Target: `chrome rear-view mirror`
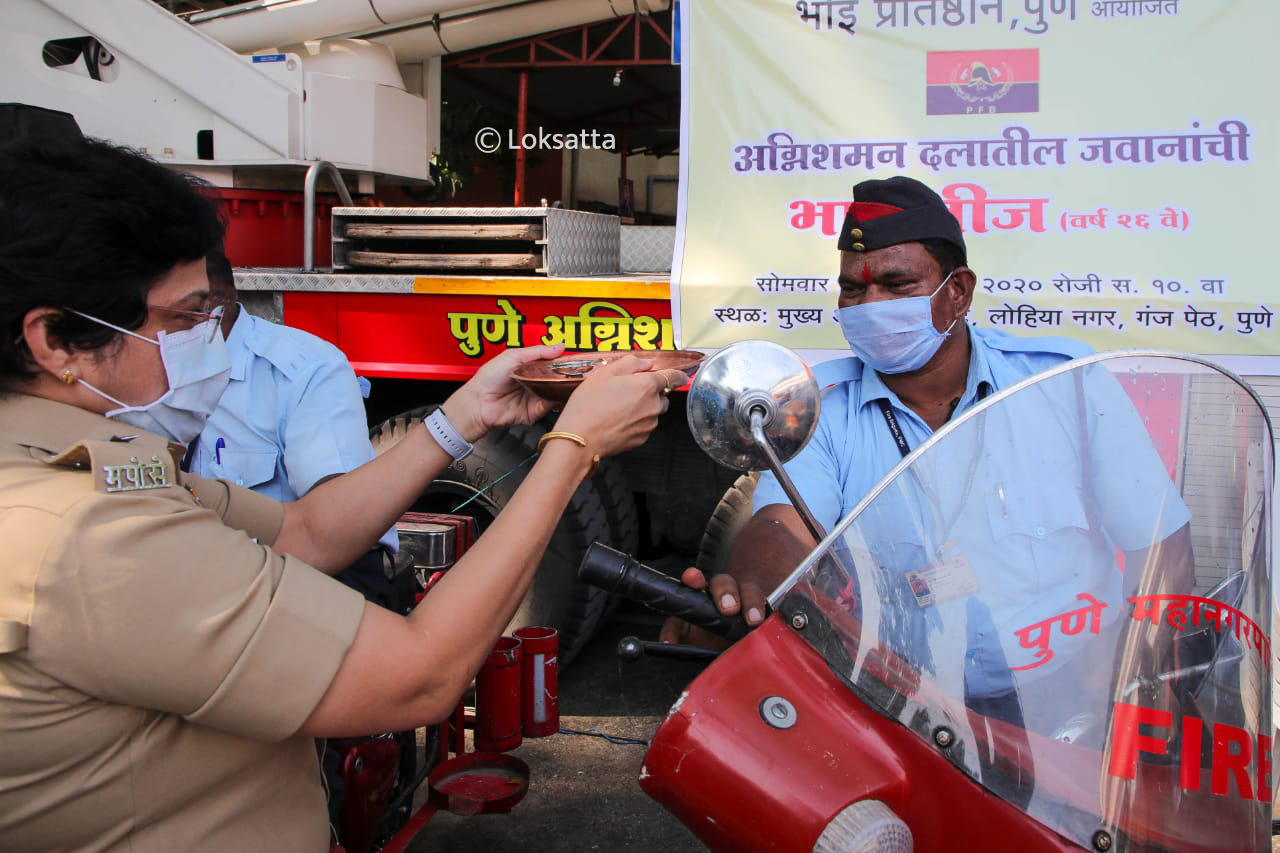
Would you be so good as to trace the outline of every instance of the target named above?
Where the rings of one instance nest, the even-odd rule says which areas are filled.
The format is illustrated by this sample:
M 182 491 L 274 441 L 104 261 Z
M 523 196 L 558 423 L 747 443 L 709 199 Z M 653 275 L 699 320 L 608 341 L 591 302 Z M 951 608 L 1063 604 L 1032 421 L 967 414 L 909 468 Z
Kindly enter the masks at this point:
M 825 532 L 804 503 L 782 466 L 804 447 L 815 430 L 820 408 L 820 391 L 809 367 L 790 349 L 769 341 L 749 340 L 728 345 L 703 362 L 689 389 L 687 403 L 688 424 L 695 441 L 713 460 L 731 469 L 772 470 L 817 541 L 825 538 Z

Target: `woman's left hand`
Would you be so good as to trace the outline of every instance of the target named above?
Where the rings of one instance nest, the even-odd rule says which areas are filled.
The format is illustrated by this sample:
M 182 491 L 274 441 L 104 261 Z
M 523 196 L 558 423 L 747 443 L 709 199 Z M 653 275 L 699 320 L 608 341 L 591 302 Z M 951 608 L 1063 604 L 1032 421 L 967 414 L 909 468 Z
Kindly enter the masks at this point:
M 558 357 L 564 350 L 564 345 L 542 345 L 532 347 L 507 349 L 482 366 L 473 377 L 453 394 L 443 406 L 447 418 L 468 441 L 475 441 L 494 428 L 535 422 L 551 411 L 556 405 L 534 394 L 514 380 L 511 375 L 515 368 L 527 362 Z

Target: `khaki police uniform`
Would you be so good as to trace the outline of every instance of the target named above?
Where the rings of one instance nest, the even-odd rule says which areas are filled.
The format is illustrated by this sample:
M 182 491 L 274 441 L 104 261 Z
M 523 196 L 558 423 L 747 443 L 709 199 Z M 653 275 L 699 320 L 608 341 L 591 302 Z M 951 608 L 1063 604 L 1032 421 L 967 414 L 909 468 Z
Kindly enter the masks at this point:
M 270 551 L 284 518 L 281 504 L 228 483 L 185 475 L 177 469 L 181 446 L 87 411 L 36 397 L 12 395 L 0 398 L 0 690 L 0 850 L 261 851 L 326 851 L 329 841 L 325 798 L 314 740 L 294 735 L 328 688 L 357 630 L 363 606 L 360 596 L 298 560 Z

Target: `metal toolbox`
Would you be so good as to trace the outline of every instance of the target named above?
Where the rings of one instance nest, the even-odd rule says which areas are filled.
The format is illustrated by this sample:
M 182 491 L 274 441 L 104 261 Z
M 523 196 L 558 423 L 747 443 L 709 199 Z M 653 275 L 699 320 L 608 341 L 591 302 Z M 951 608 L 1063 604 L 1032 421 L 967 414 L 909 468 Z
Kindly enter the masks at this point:
M 334 207 L 332 219 L 333 260 L 334 270 L 363 270 L 471 273 L 510 272 L 551 276 L 615 274 L 620 270 L 620 220 L 616 216 L 546 207 L 462 208 L 436 207 Z

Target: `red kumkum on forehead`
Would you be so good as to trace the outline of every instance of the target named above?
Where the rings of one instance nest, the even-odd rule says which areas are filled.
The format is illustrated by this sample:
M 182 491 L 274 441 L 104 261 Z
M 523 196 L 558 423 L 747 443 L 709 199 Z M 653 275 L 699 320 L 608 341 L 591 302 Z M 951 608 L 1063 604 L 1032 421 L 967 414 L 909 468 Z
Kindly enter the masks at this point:
M 867 284 L 872 284 L 872 275 L 868 264 L 864 262 L 861 275 L 862 281 Z

